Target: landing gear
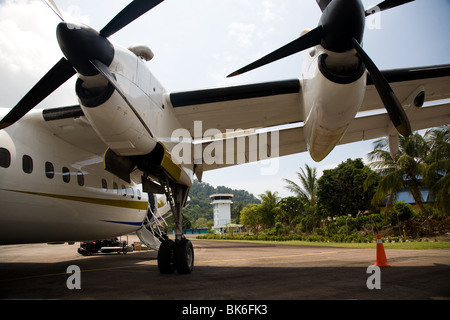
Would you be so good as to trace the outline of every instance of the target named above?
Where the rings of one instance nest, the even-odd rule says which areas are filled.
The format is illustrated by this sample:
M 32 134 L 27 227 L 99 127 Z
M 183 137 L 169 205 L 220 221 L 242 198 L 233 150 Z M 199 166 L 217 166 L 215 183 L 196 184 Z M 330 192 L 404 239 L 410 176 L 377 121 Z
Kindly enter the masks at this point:
M 172 183 L 167 179 L 164 187 L 167 200 L 170 205 L 175 221 L 175 242 L 171 240 L 164 241 L 161 245 L 158 252 L 158 265 L 160 272 L 164 274 L 171 273 L 176 269 L 179 274 L 188 274 L 192 272 L 194 264 L 194 250 L 191 242 L 183 236 L 182 217 L 183 219 L 182 212 L 187 200 L 189 188 L 183 185 Z
M 194 250 L 191 241 L 185 238 L 183 231 L 183 220 L 182 209 L 186 206 L 189 192 L 189 186 L 178 183 L 167 174 L 161 174 L 157 179 L 158 184 L 147 180 L 148 176 L 143 179 L 143 183 L 146 187 L 145 191 L 150 193 L 155 191 L 159 193 L 164 192 L 167 202 L 170 206 L 171 212 L 174 218 L 175 224 L 175 241 L 165 238 L 160 238 L 161 243 L 158 250 L 158 269 L 163 274 L 170 274 L 176 271 L 180 274 L 188 274 L 192 272 L 194 264 Z
M 159 249 L 158 254 L 158 265 L 159 271 L 163 274 L 171 274 L 176 270 L 180 274 L 188 274 L 192 272 L 194 264 L 194 252 L 192 244 L 190 240 L 184 238 L 184 239 L 174 241 L 172 240 L 167 240 L 162 243 Z
M 194 250 L 191 241 L 183 239 L 175 243 L 174 260 L 175 266 L 179 274 L 188 274 L 192 272 L 194 264 Z
M 163 242 L 162 242 L 159 248 L 158 253 L 158 268 L 161 274 L 170 274 L 174 272 L 175 271 L 174 258 L 173 260 L 174 252 L 174 242 L 171 240 L 167 240 Z

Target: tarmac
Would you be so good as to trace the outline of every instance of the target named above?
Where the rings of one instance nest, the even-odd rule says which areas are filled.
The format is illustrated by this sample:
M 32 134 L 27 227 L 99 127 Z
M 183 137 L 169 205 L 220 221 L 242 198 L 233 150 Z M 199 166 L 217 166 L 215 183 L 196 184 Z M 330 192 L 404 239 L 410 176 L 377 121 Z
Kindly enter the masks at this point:
M 238 300 L 291 300 L 450 300 L 450 249 L 430 250 L 385 250 L 391 268 L 380 268 L 379 289 L 368 287 L 372 273 L 368 268 L 376 262 L 376 245 L 371 249 L 357 249 L 326 247 L 262 244 L 247 242 L 193 240 L 195 255 L 195 269 L 190 275 L 160 275 L 157 266 L 157 252 L 149 250 L 131 252 L 126 254 L 98 254 L 84 257 L 76 252 L 80 244 L 39 244 L 0 246 L 0 299 L 121 300 L 177 300 L 194 301 L 217 300 L 223 301 Z M 69 265 L 79 267 L 78 279 L 68 270 Z M 79 288 L 69 288 L 77 281 Z M 128 243 L 133 243 L 134 239 L 130 238 Z

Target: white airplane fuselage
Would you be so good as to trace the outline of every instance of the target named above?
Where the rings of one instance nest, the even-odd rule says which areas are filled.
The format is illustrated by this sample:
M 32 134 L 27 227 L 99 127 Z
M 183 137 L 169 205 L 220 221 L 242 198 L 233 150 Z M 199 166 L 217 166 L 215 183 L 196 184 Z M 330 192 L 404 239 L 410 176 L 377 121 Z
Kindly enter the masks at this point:
M 8 168 L 0 167 L 0 244 L 64 241 L 99 239 L 129 233 L 139 228 L 145 216 L 148 205 L 147 196 L 136 183 L 126 183 L 104 170 L 102 157 L 76 147 L 54 136 L 46 129 L 41 112 L 34 112 L 10 128 L 0 132 L 0 146 L 10 152 L 10 164 Z
M 92 240 L 130 233 L 140 228 L 148 209 L 148 196 L 141 189 L 138 172 L 132 176 L 132 182 L 128 183 L 104 169 L 103 153 L 108 147 L 120 156 L 136 156 L 149 154 L 159 142 L 170 151 L 176 143 L 170 139 L 172 132 L 181 127 L 164 89 L 154 77 L 143 61 L 127 49 L 114 45 L 115 55 L 109 68 L 129 102 L 136 107 L 132 108 L 117 91 L 112 89 L 109 95 L 100 99 L 101 103 L 88 106 L 77 90 L 80 105 L 87 120 L 104 144 L 105 148 L 101 153 L 89 151 L 66 141 L 55 135 L 39 110 L 30 112 L 14 125 L 0 131 L 0 146 L 3 158 L 9 153 L 9 166 L 0 166 L 0 244 Z M 320 161 L 332 150 L 339 141 L 361 105 L 365 90 L 365 71 L 349 83 L 336 83 L 327 78 L 319 68 L 320 56 L 326 54 L 337 61 L 329 61 L 329 65 L 346 61 L 351 66 L 357 64 L 353 52 L 336 55 L 326 51 L 320 46 L 316 46 L 307 59 L 302 80 L 302 93 L 306 110 L 300 110 L 305 116 L 307 142 L 313 159 Z M 87 77 L 79 75 L 78 85 L 92 92 L 104 92 L 108 83 L 100 76 Z M 183 164 L 179 180 L 189 187 L 193 178 L 193 164 Z

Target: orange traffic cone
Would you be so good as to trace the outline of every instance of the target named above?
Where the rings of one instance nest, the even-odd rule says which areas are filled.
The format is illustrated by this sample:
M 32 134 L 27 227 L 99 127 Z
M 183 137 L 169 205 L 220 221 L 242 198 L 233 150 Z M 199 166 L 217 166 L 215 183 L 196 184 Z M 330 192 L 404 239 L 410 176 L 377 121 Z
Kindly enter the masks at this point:
M 387 262 L 387 260 L 384 248 L 383 243 L 381 239 L 381 235 L 379 233 L 377 236 L 377 246 L 376 261 L 375 266 L 382 267 L 390 267 L 390 266 Z

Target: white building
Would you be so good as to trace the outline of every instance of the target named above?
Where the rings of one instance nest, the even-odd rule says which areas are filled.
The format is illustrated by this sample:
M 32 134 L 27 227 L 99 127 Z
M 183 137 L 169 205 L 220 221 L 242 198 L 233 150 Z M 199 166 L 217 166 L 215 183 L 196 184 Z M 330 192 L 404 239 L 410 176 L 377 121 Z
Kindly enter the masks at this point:
M 210 196 L 211 200 L 212 200 L 211 204 L 213 205 L 214 221 L 214 225 L 213 229 L 221 231 L 225 226 L 231 224 L 231 207 L 233 195 L 231 194 L 215 194 Z

